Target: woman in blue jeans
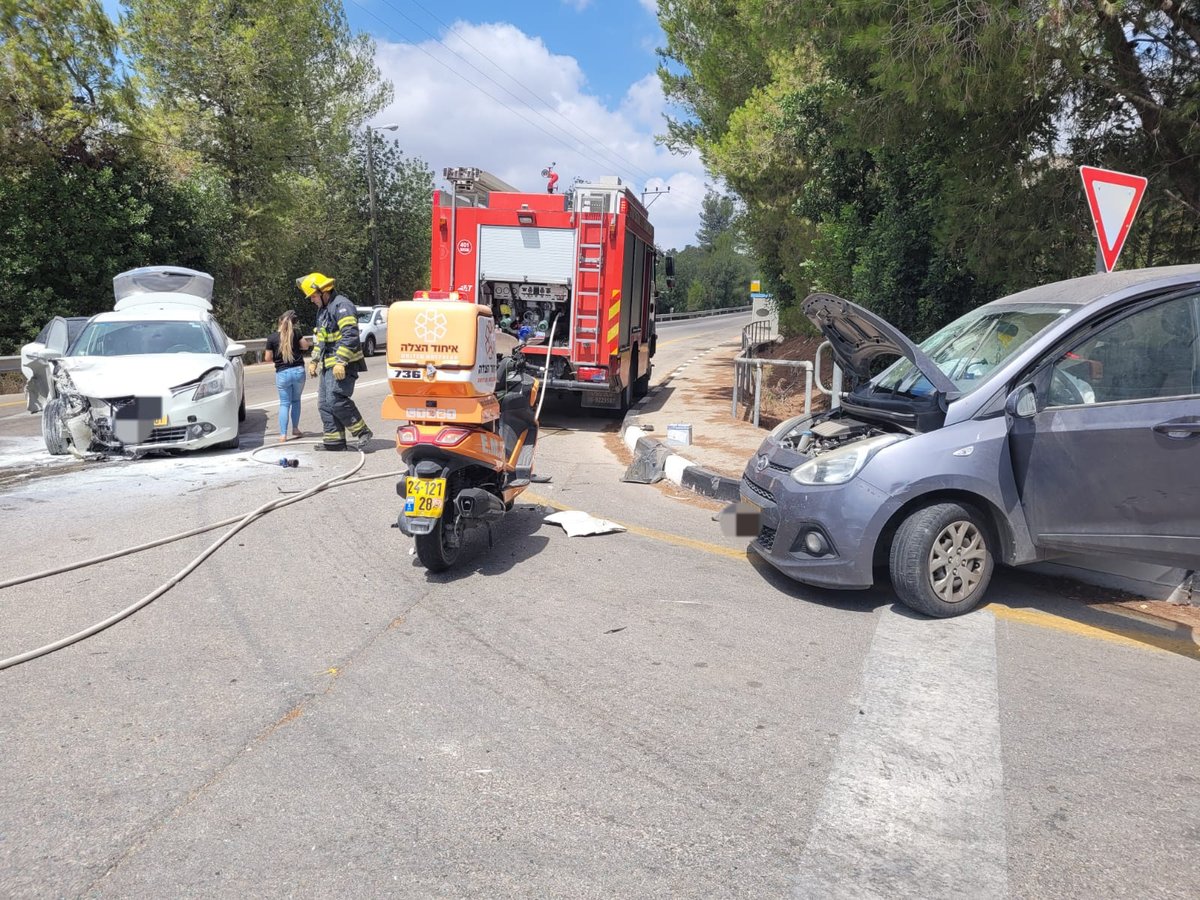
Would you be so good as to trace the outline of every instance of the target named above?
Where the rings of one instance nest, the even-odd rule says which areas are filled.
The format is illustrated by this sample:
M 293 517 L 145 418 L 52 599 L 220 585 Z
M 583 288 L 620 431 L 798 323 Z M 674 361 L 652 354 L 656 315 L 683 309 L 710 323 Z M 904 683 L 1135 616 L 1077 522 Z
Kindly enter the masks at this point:
M 297 314 L 294 310 L 288 310 L 279 319 L 277 331 L 266 340 L 264 361 L 274 362 L 276 371 L 276 383 L 280 400 L 279 417 L 279 442 L 288 440 L 288 423 L 290 418 L 293 438 L 305 435 L 300 429 L 301 398 L 305 380 L 303 353 L 311 347 L 311 342 L 299 333 Z

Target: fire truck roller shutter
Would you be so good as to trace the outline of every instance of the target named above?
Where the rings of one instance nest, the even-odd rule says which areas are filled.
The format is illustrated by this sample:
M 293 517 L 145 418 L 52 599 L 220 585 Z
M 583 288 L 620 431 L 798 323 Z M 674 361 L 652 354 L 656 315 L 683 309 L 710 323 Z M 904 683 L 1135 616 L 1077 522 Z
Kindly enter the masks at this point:
M 480 227 L 479 244 L 479 280 L 569 284 L 573 279 L 575 264 L 575 233 L 574 229 L 519 226 L 501 226 L 485 225 Z

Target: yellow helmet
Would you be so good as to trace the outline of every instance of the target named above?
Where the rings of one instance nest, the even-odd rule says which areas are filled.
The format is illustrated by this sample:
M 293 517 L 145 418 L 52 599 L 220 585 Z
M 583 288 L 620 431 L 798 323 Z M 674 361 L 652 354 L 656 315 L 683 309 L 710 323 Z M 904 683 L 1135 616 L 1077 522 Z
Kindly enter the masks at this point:
M 314 272 L 296 280 L 296 285 L 307 298 L 311 298 L 314 293 L 318 291 L 323 291 L 332 289 L 335 283 L 333 279 L 318 272 Z

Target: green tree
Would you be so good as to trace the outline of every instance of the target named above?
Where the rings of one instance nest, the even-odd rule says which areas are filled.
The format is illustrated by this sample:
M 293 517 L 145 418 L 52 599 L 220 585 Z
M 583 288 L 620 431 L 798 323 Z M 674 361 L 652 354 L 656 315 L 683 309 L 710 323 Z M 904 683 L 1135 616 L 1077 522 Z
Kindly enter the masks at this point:
M 996 293 L 1090 270 L 1095 245 L 1074 166 L 1095 163 L 1148 174 L 1152 185 L 1122 262 L 1126 266 L 1188 260 L 1200 249 L 1200 204 L 1197 200 L 1199 22 L 1186 4 L 1128 0 L 1050 0 L 1035 5 L 998 0 L 962 3 L 941 0 L 800 0 L 785 5 L 752 0 L 662 0 L 659 15 L 667 36 L 661 73 L 665 91 L 687 114 L 669 125 L 665 141 L 675 149 L 696 148 L 706 163 L 746 204 L 743 231 L 784 307 L 816 284 L 876 305 L 919 334 Z
M 123 122 L 131 115 L 133 96 L 116 70 L 117 31 L 98 2 L 87 0 L 0 0 L 0 219 L 0 353 L 12 352 L 31 337 L 54 315 L 89 315 L 112 307 L 111 276 L 125 269 L 167 259 L 185 264 L 200 264 L 211 235 L 220 231 L 219 210 L 202 183 L 176 184 L 144 142 L 133 140 Z
M 700 226 L 696 234 L 697 243 L 703 249 L 711 252 L 715 247 L 719 238 L 733 228 L 737 211 L 735 199 L 731 196 L 720 194 L 710 188 L 703 199 L 700 215 Z
M 203 249 L 220 226 L 220 208 L 206 203 L 201 185 L 175 185 L 153 160 L 129 151 L 90 147 L 88 160 L 43 158 L 20 167 L 7 167 L 0 189 L 0 354 L 9 354 L 34 335 L 54 315 L 90 315 L 113 308 L 112 277 L 123 270 L 164 260 L 204 268 Z
M 288 269 L 328 216 L 328 193 L 339 162 L 349 151 L 351 130 L 388 101 L 391 88 L 380 82 L 369 37 L 351 35 L 340 3 L 310 0 L 280 5 L 260 0 L 127 0 L 128 46 L 143 94 L 151 108 L 145 129 L 186 178 L 197 172 L 222 183 L 229 199 L 231 225 L 211 261 L 223 290 L 219 302 L 226 321 L 237 334 L 267 326 L 279 312 L 281 287 L 291 284 L 297 271 Z
M 123 81 L 116 75 L 117 31 L 98 0 L 0 0 L 0 127 L 0 158 L 7 167 L 35 155 L 54 158 L 65 154 L 80 158 L 88 156 L 88 138 L 111 123 L 130 98 Z

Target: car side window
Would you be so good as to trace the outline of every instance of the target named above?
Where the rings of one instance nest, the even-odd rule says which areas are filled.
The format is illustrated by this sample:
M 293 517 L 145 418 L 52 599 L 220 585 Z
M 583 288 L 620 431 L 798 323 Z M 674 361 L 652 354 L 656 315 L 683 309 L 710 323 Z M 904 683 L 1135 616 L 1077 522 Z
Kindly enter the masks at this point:
M 1065 353 L 1053 366 L 1047 399 L 1048 407 L 1186 396 L 1200 392 L 1200 294 L 1169 299 L 1119 319 Z

